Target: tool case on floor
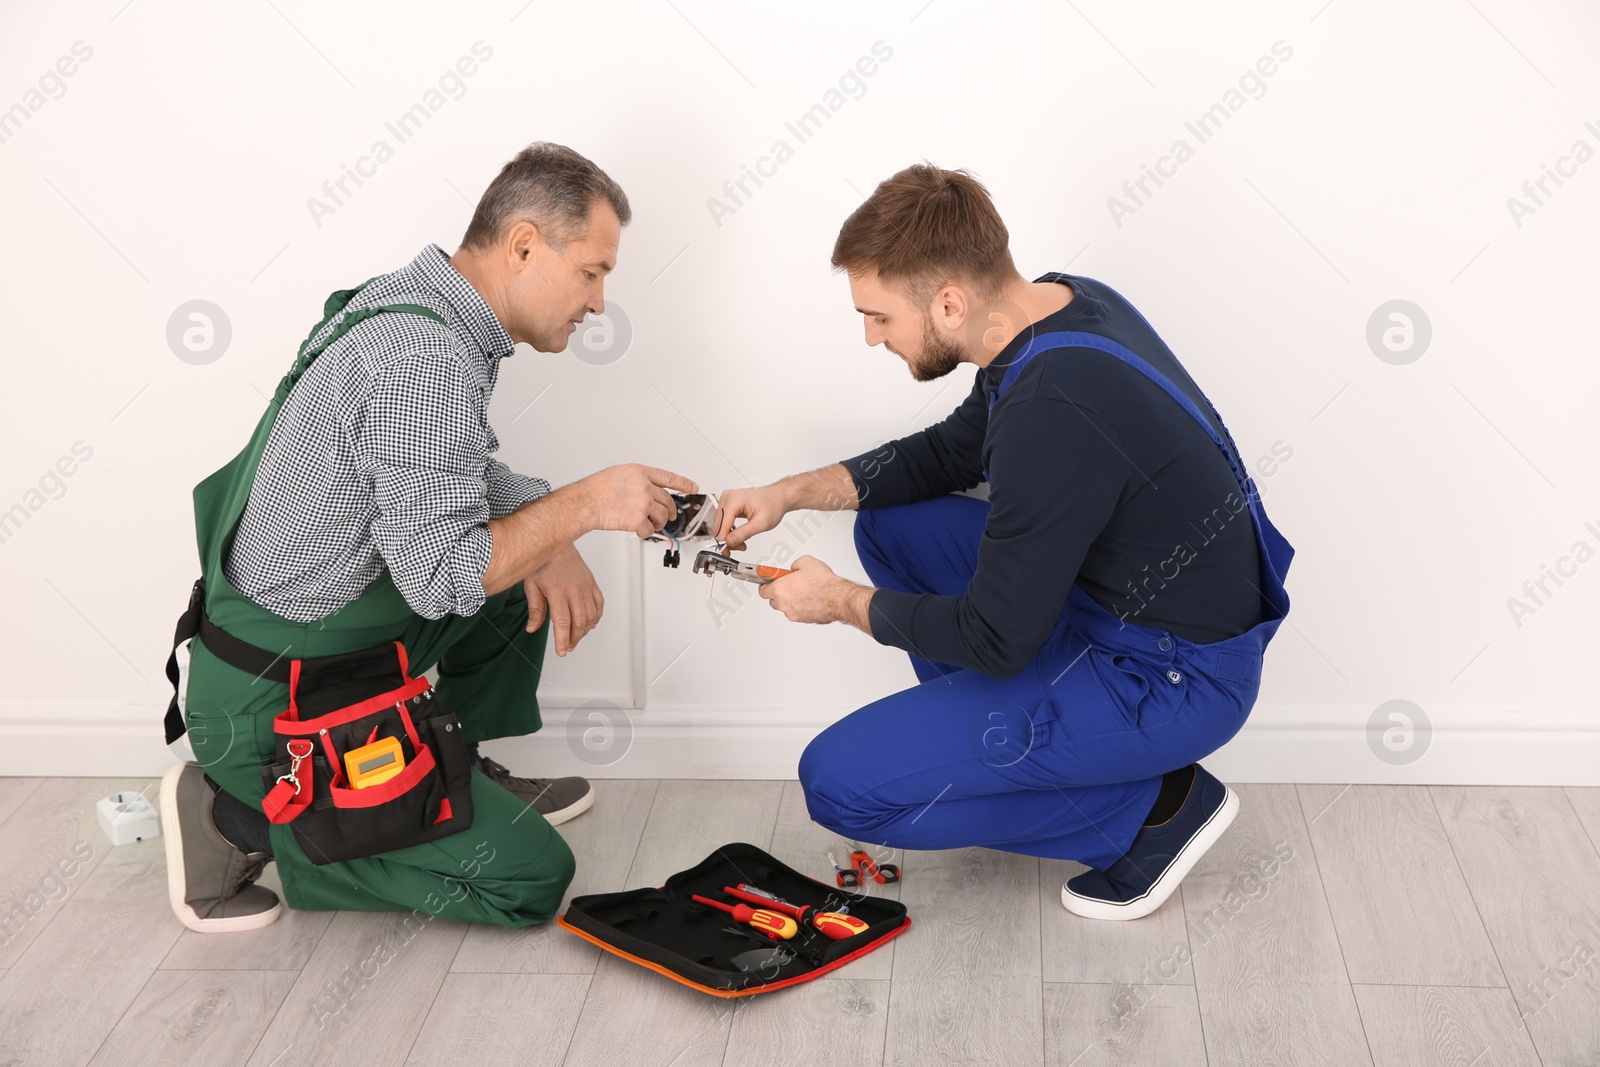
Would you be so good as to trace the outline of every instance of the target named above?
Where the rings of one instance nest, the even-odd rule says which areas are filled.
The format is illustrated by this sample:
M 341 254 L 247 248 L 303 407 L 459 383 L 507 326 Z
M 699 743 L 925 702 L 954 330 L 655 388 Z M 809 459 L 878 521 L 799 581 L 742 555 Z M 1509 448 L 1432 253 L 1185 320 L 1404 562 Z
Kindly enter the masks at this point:
M 663 886 L 574 897 L 558 925 L 614 954 L 698 990 L 719 997 L 738 997 L 781 989 L 825 974 L 875 949 L 910 926 L 906 908 L 897 901 L 842 889 L 804 876 L 754 845 L 734 842 L 720 847 L 698 865 L 669 877 Z M 868 924 L 862 932 L 836 940 L 802 923 L 792 939 L 773 939 L 719 909 L 692 901 L 694 894 L 735 905 L 740 902 L 722 891 L 743 884 L 753 885 L 791 904 L 851 915 Z

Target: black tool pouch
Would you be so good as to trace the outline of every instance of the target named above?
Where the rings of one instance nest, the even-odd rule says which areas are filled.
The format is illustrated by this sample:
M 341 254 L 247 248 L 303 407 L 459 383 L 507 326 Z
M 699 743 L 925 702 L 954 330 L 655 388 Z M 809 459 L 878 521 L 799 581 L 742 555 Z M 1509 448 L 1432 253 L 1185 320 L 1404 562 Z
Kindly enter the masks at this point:
M 289 824 L 305 856 L 316 866 L 361 858 L 441 838 L 468 828 L 472 824 L 471 765 L 457 717 L 441 706 L 427 678 L 411 678 L 403 643 L 395 641 L 374 648 L 343 654 L 289 661 L 290 707 L 273 719 L 274 755 L 262 768 L 265 813 L 272 822 Z M 394 738 L 373 762 L 404 764 L 392 777 L 362 786 L 353 783 L 348 753 Z

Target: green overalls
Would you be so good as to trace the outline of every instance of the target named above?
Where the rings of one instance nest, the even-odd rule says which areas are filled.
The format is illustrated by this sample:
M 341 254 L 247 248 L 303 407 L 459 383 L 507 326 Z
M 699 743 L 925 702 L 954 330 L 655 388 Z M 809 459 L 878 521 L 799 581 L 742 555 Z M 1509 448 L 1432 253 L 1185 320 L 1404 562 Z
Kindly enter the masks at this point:
M 319 354 L 360 320 L 384 312 L 413 313 L 444 321 L 426 306 L 400 303 L 345 311 L 359 289 L 334 292 L 242 453 L 194 488 L 196 526 L 208 618 L 223 632 L 289 660 L 350 652 L 398 639 L 407 651 L 413 677 L 437 664 L 439 701 L 459 717 L 466 742 L 530 733 L 542 725 L 536 694 L 550 622 L 527 633 L 527 600 L 520 582 L 489 598 L 477 614 L 427 619 L 411 610 L 386 569 L 350 605 L 310 624 L 289 620 L 255 604 L 232 587 L 220 565 L 244 510 L 273 421 L 295 383 Z M 270 834 L 287 905 L 299 910 L 414 910 L 453 920 L 517 927 L 547 922 L 556 913 L 575 869 L 569 846 L 538 812 L 475 769 L 472 776 L 473 825 L 459 834 L 365 858 L 317 866 L 303 854 L 289 825 L 271 825 Z M 288 706 L 288 685 L 261 679 L 223 662 L 193 638 L 184 716 L 195 757 L 219 786 L 259 810 L 264 793 L 260 768 L 272 752 L 272 718 Z M 331 322 L 329 333 L 313 346 L 319 332 Z

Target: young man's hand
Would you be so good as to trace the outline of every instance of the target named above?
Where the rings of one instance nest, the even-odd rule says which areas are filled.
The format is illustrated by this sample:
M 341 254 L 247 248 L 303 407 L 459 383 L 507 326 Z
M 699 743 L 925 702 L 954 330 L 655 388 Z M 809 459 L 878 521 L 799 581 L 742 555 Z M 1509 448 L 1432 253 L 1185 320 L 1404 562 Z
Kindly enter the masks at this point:
M 791 621 L 809 623 L 846 622 L 870 634 L 869 605 L 874 588 L 859 585 L 835 574 L 826 564 L 808 555 L 793 561 L 792 573 L 759 587 L 759 595 L 769 601 Z
M 783 519 L 790 508 L 786 492 L 778 482 L 767 486 L 727 490 L 718 497 L 718 510 L 712 526 L 716 541 L 725 542 L 729 552 L 745 549 L 749 538 L 775 528 Z M 745 520 L 741 525 L 733 525 L 737 519 Z
M 727 490 L 718 497 L 719 507 L 712 526 L 716 540 L 725 542 L 730 552 L 745 549 L 749 538 L 775 528 L 789 512 L 800 510 L 820 510 L 833 511 L 858 508 L 859 502 L 853 477 L 844 465 L 835 463 L 817 470 L 788 477 L 766 486 Z M 743 524 L 735 526 L 735 520 L 745 519 Z
M 592 573 L 574 546 L 570 544 L 557 551 L 551 559 L 531 573 L 523 582 L 529 608 L 527 629 L 530 633 L 540 627 L 548 611 L 556 655 L 563 656 L 573 649 L 582 638 L 597 625 L 603 612 L 603 597 Z

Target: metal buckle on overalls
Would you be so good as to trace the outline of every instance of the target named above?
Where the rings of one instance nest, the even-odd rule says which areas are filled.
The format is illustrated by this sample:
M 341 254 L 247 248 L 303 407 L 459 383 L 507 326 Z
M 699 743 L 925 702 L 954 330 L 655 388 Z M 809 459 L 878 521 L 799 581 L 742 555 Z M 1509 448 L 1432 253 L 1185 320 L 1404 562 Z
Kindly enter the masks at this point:
M 299 768 L 302 762 L 311 756 L 313 745 L 308 739 L 292 739 L 285 745 L 291 757 L 292 763 L 290 771 L 284 775 L 278 777 L 277 782 L 288 782 L 294 786 L 295 796 L 299 794 L 301 785 L 297 776 Z M 297 752 L 295 748 L 297 744 L 304 744 L 304 752 Z

